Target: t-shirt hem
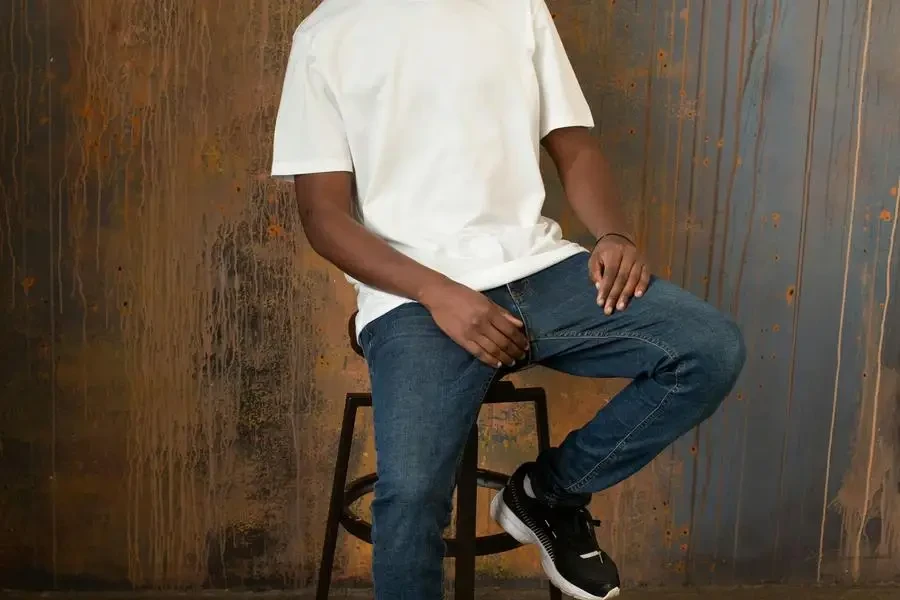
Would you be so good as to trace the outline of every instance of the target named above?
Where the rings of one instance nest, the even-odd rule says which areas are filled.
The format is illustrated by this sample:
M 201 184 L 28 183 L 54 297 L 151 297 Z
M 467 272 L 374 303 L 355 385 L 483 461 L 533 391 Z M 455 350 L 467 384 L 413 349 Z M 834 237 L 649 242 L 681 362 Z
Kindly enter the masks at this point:
M 571 115 L 564 118 L 557 119 L 545 126 L 540 133 L 540 139 L 542 139 L 554 131 L 565 128 L 574 127 L 583 127 L 588 129 L 592 129 L 595 127 L 595 123 L 592 117 L 580 117 L 573 115 Z
M 294 177 L 298 175 L 331 172 L 353 172 L 352 164 L 344 160 L 336 159 L 320 159 L 322 160 L 300 161 L 280 161 L 274 162 L 271 170 L 271 174 L 274 178 L 292 181 Z
M 452 278 L 459 283 L 479 291 L 488 291 L 528 277 L 562 262 L 578 254 L 588 252 L 586 248 L 574 242 L 569 242 L 564 245 L 551 251 L 527 257 L 486 271 L 473 278 Z M 358 339 L 360 333 L 369 324 L 397 308 L 415 301 L 364 286 L 358 296 L 358 309 L 355 325 Z M 362 297 L 365 293 L 374 296 L 369 300 L 370 306 L 366 307 Z
M 577 254 L 588 251 L 582 246 L 573 242 L 565 242 L 564 244 L 552 250 L 500 265 L 494 268 L 483 271 L 474 276 L 455 279 L 460 283 L 478 291 L 485 291 L 500 287 L 532 275 L 557 264 Z

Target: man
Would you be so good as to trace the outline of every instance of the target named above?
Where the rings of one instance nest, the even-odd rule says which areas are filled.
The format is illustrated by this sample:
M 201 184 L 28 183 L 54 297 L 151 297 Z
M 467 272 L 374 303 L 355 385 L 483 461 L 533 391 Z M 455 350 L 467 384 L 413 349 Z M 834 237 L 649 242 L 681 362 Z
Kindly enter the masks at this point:
M 492 504 L 492 516 L 518 541 L 537 544 L 546 573 L 566 594 L 585 600 L 607 599 L 619 594 L 619 576 L 611 559 L 598 547 L 587 506 L 592 493 L 608 488 L 638 471 L 672 442 L 712 414 L 731 389 L 745 360 L 741 336 L 735 324 L 710 306 L 667 282 L 654 281 L 622 218 L 606 164 L 590 132 L 592 117 L 544 0 L 325 0 L 295 33 L 275 131 L 273 175 L 294 179 L 303 226 L 313 249 L 348 274 L 358 291 L 357 332 L 369 366 L 373 395 L 378 480 L 373 503 L 374 580 L 377 599 L 435 600 L 442 594 L 442 531 L 449 523 L 456 464 L 490 382 L 516 369 L 536 364 L 579 376 L 630 378 L 634 381 L 560 445 L 518 469 Z M 540 214 L 546 194 L 538 165 L 541 144 L 553 159 L 573 210 L 598 241 L 591 251 L 563 239 L 558 225 Z

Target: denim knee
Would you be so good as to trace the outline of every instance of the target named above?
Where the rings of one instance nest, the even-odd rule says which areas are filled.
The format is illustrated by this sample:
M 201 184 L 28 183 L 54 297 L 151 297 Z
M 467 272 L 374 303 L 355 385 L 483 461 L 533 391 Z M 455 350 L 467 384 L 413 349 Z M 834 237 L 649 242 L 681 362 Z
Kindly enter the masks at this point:
M 706 319 L 702 325 L 697 327 L 693 336 L 690 349 L 685 358 L 686 382 L 712 404 L 713 411 L 733 388 L 743 368 L 746 358 L 746 350 L 743 336 L 737 324 L 728 316 L 721 314 L 716 318 Z
M 724 394 L 728 394 L 734 386 L 743 369 L 746 359 L 746 348 L 743 334 L 737 324 L 729 316 L 722 319 L 720 334 L 717 338 L 718 342 L 716 346 L 718 352 L 717 371 L 720 375 L 719 384 Z
M 412 529 L 423 533 L 427 530 L 443 530 L 449 523 L 452 506 L 452 490 L 447 494 L 444 484 L 425 474 L 417 475 L 409 475 L 381 478 L 376 482 L 373 509 L 376 519 L 381 521 L 380 525 L 393 529 L 407 525 Z

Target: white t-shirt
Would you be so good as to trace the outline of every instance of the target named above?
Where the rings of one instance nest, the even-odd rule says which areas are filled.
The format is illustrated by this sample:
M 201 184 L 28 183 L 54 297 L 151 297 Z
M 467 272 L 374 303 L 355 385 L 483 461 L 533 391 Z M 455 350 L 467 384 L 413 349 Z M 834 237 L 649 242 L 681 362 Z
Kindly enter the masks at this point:
M 284 177 L 319 172 L 346 171 L 355 173 L 359 217 L 364 226 L 400 252 L 466 286 L 483 291 L 526 277 L 584 250 L 580 245 L 563 240 L 559 224 L 540 215 L 546 193 L 539 168 L 540 140 L 554 129 L 573 126 L 593 127 L 592 116 L 544 0 L 325 0 L 295 32 L 274 135 L 273 176 Z M 357 330 L 408 300 L 351 280 L 358 292 Z

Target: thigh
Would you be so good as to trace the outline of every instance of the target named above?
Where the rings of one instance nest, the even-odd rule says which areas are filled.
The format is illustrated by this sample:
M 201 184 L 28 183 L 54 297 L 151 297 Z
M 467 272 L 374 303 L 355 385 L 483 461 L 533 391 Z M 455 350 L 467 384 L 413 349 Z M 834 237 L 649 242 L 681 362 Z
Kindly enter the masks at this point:
M 532 342 L 533 360 L 553 369 L 580 376 L 636 378 L 658 369 L 665 363 L 674 364 L 687 355 L 694 354 L 699 350 L 721 348 L 723 340 L 739 340 L 736 325 L 714 307 L 675 285 L 655 277 L 643 298 L 634 298 L 625 310 L 606 315 L 596 301 L 597 293 L 588 275 L 587 256 L 586 252 L 527 279 L 519 290 L 511 289 L 526 317 Z
M 474 358 L 442 332 L 424 307 L 410 302 L 371 323 L 361 332 L 360 339 L 369 367 L 372 388 L 378 475 L 380 481 L 404 481 L 404 489 L 448 495 L 452 492 L 457 463 L 469 431 L 477 417 L 481 402 L 496 372 Z

